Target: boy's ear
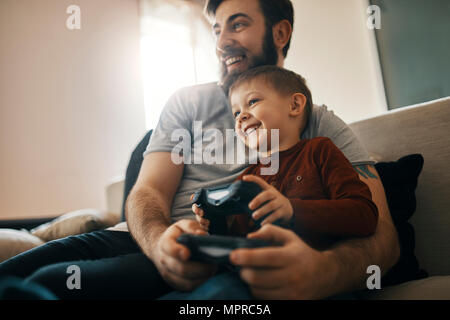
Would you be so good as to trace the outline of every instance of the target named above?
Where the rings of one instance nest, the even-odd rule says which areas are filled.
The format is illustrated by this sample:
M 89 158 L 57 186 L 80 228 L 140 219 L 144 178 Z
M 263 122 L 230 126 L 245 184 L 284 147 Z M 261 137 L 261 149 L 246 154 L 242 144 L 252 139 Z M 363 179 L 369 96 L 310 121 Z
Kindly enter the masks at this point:
M 291 96 L 290 115 L 292 116 L 296 116 L 301 115 L 305 112 L 304 111 L 306 105 L 307 99 L 302 93 L 296 93 Z

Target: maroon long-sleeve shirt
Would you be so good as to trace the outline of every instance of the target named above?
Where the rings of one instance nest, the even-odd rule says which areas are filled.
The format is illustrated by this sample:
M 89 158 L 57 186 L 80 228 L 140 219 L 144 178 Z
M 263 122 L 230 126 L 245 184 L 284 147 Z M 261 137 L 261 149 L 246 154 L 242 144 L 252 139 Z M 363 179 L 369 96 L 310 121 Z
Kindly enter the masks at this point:
M 279 153 L 279 172 L 275 175 L 260 175 L 260 167 L 267 166 L 260 163 L 250 166 L 236 179 L 242 179 L 243 175 L 250 174 L 257 175 L 272 185 L 291 201 L 294 213 L 294 219 L 293 228 L 295 232 L 308 236 L 314 241 L 326 237 L 330 238 L 356 236 L 367 236 L 374 233 L 377 225 L 378 215 L 378 210 L 372 199 L 371 193 L 367 185 L 359 179 L 358 175 L 346 157 L 332 142 L 329 138 L 320 137 L 307 140 L 305 138 L 289 149 Z M 231 233 L 241 235 L 251 230 L 251 219 L 245 215 L 236 216 L 231 228 Z

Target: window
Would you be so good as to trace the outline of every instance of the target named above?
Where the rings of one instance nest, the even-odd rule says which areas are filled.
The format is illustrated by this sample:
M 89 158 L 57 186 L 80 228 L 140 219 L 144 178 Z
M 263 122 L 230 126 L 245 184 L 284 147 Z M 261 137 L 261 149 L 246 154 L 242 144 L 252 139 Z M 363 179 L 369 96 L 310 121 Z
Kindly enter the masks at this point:
M 157 8 L 161 10 L 151 10 L 149 15 L 141 16 L 141 61 L 147 129 L 152 129 L 156 127 L 161 112 L 170 96 L 179 88 L 218 80 L 217 60 L 215 57 L 213 36 L 207 24 L 203 22 L 201 10 L 192 10 L 185 6 L 174 6 L 170 3 L 163 3 Z M 195 20 L 195 15 L 199 16 Z
M 446 0 L 425 1 L 421 0 L 370 0 L 371 4 L 378 5 L 381 10 L 381 29 L 376 30 L 376 35 L 387 100 L 389 109 L 393 109 L 445 97 L 450 95 L 450 43 L 449 39 L 450 31 L 450 2 Z

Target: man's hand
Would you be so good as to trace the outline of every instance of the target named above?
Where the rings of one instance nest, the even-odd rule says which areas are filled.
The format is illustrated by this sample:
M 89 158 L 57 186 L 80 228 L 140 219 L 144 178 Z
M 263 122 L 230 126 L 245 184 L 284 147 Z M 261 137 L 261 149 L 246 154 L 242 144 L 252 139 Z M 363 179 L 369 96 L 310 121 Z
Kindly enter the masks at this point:
M 189 261 L 190 255 L 189 249 L 175 241 L 182 233 L 202 234 L 206 233 L 196 221 L 185 219 L 172 224 L 162 235 L 159 239 L 155 248 L 152 259 L 161 275 L 171 286 L 178 290 L 185 291 L 190 291 L 211 277 L 216 271 L 216 266 L 204 264 L 197 262 Z
M 248 235 L 248 238 L 255 238 L 278 244 L 280 246 L 252 249 L 236 249 L 230 254 L 230 259 L 233 264 L 242 267 L 240 274 L 242 279 L 249 285 L 254 297 L 258 299 L 320 299 L 325 297 L 320 296 L 324 287 L 333 285 L 328 278 L 326 253 L 320 252 L 311 248 L 292 231 L 268 224 L 257 231 Z
M 258 209 L 252 213 L 252 219 L 258 220 L 270 213 L 270 215 L 264 219 L 261 223 L 262 226 L 280 220 L 284 225 L 288 225 L 292 218 L 293 214 L 293 208 L 290 201 L 274 187 L 270 185 L 260 177 L 253 175 L 245 175 L 242 180 L 256 183 L 263 189 L 249 204 L 249 208 L 252 210 Z

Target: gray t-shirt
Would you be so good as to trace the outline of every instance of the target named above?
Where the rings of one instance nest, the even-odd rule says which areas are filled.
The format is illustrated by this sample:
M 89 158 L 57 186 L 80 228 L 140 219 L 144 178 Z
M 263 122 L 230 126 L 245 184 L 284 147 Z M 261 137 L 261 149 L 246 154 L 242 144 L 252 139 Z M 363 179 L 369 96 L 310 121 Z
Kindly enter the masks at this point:
M 217 139 L 216 134 L 221 134 L 223 141 L 223 164 L 209 164 L 204 161 L 195 161 L 193 156 L 189 163 L 185 163 L 182 178 L 172 204 L 172 222 L 185 218 L 193 219 L 194 215 L 191 210 L 190 197 L 197 189 L 225 184 L 233 181 L 249 164 L 236 161 L 236 154 L 232 155 L 235 161 L 228 161 L 227 146 L 236 146 L 241 142 L 232 135 L 234 127 L 234 118 L 225 95 L 217 83 L 210 83 L 181 89 L 176 92 L 169 100 L 161 114 L 158 124 L 153 133 L 144 156 L 152 152 L 172 152 L 175 147 L 179 147 L 180 139 L 172 136 L 174 132 L 185 132 L 190 134 L 190 145 L 195 154 L 195 146 L 201 145 L 203 150 L 209 146 Z M 349 127 L 331 111 L 324 106 L 314 106 L 308 124 L 301 137 L 307 139 L 320 136 L 330 138 L 334 143 L 346 156 L 353 165 L 362 164 L 373 164 L 368 154 Z M 199 124 L 201 120 L 202 134 L 198 134 Z M 228 149 L 234 151 L 239 148 L 232 148 Z

